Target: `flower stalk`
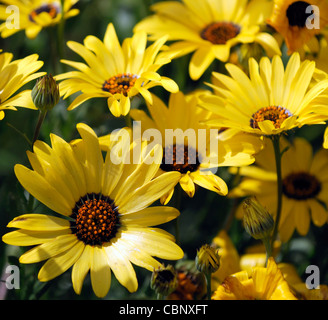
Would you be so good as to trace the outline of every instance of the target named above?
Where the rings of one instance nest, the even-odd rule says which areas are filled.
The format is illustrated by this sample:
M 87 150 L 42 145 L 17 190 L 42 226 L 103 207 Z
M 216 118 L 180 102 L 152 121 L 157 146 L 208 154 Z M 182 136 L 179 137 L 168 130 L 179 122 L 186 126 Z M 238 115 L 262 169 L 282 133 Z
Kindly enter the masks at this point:
M 280 150 L 280 135 L 273 135 L 272 138 L 271 138 L 274 150 L 276 167 L 277 181 L 277 210 L 276 215 L 275 224 L 271 240 L 271 247 L 273 247 L 274 241 L 275 241 L 277 237 L 279 224 L 281 215 L 282 205 L 282 180 L 281 163 L 282 153 Z

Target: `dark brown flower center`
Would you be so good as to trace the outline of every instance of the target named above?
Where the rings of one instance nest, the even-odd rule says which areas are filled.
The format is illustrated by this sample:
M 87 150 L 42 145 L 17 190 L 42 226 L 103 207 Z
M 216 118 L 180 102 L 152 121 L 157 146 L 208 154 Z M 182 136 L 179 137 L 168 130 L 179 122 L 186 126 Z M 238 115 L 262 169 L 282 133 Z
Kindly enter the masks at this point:
M 45 4 L 32 11 L 29 15 L 29 19 L 31 22 L 35 22 L 35 17 L 42 13 L 43 12 L 47 12 L 50 16 L 50 17 L 54 19 L 57 15 L 59 12 L 59 8 L 56 6 L 52 4 Z
M 111 93 L 112 94 L 117 94 L 115 93 L 123 94 L 127 96 L 129 91 L 134 85 L 138 77 L 138 76 L 133 74 L 127 73 L 122 73 L 124 74 L 119 74 L 116 76 L 114 76 L 104 82 L 102 89 Z
M 259 129 L 258 123 L 263 121 L 266 120 L 270 120 L 276 128 L 280 128 L 281 125 L 284 120 L 288 118 L 292 115 L 288 110 L 280 106 L 270 106 L 268 107 L 262 108 L 253 114 L 250 121 L 250 126 L 255 129 Z
M 94 194 L 90 194 L 80 199 L 77 203 L 72 213 L 71 218 L 75 221 L 71 221 L 71 227 L 72 233 L 76 235 L 78 239 L 82 241 L 87 245 L 100 245 L 111 240 L 111 239 L 115 237 L 119 226 L 119 214 L 113 201 L 108 198 L 103 198 L 102 196 Z
M 200 164 L 199 156 L 197 150 L 193 149 L 193 148 L 186 145 L 177 145 L 173 144 L 175 145 L 170 145 L 165 147 L 163 151 L 163 156 L 162 163 L 160 168 L 165 171 L 178 171 L 181 173 L 187 173 L 188 171 L 192 172 L 197 170 Z
M 305 200 L 310 198 L 314 198 L 318 195 L 321 190 L 321 184 L 319 180 L 314 176 L 306 172 L 295 172 L 297 173 L 292 173 L 287 176 L 283 179 L 283 193 L 289 198 L 300 200 Z
M 238 25 L 228 22 L 214 22 L 204 28 L 201 32 L 201 37 L 205 40 L 207 40 L 214 44 L 220 45 L 222 44 L 226 44 L 228 40 L 234 38 L 238 35 L 240 31 L 240 27 Z
M 307 7 L 311 6 L 310 4 L 304 1 L 296 1 L 289 6 L 286 12 L 286 15 L 288 19 L 290 27 L 291 26 L 297 26 L 301 28 L 305 27 L 307 18 L 312 15 L 312 10 L 309 10 L 310 13 L 306 13 L 306 11 Z

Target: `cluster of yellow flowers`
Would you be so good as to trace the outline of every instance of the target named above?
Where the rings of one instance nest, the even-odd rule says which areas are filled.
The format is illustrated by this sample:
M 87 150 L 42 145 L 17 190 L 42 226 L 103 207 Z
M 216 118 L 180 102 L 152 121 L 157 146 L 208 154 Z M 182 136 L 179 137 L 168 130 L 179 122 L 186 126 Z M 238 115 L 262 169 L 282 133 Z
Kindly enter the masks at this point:
M 154 272 L 164 266 L 155 258 L 180 261 L 184 256 L 183 247 L 170 233 L 155 227 L 179 217 L 179 209 L 168 205 L 178 187 L 192 199 L 198 187 L 238 200 L 247 197 L 254 197 L 236 206 L 236 217 L 244 221 L 246 231 L 255 238 L 263 240 L 265 248 L 252 255 L 239 256 L 227 233 L 220 231 L 211 245 L 199 251 L 195 263 L 206 276 L 208 297 L 217 300 L 252 299 L 272 300 L 328 299 L 328 289 L 323 285 L 313 293 L 284 263 L 278 263 L 279 243 L 288 243 L 295 231 L 302 236 L 308 235 L 311 223 L 320 228 L 328 222 L 328 175 L 325 169 L 328 165 L 328 129 L 322 137 L 322 146 L 313 154 L 312 145 L 304 138 L 292 136 L 304 125 L 324 125 L 328 119 L 328 0 L 184 0 L 179 1 L 161 1 L 151 6 L 153 14 L 138 22 L 134 28 L 132 37 L 120 42 L 113 24 L 109 22 L 102 41 L 91 34 L 81 43 L 69 40 L 66 45 L 86 62 L 60 60 L 73 70 L 50 77 L 38 71 L 43 65 L 36 53 L 16 61 L 8 52 L 0 53 L 0 119 L 4 119 L 5 111 L 21 107 L 39 110 L 40 116 L 33 142 L 33 151 L 27 151 L 30 167 L 18 164 L 14 168 L 16 177 L 28 193 L 51 210 L 53 214 L 29 213 L 18 216 L 8 223 L 8 228 L 17 228 L 1 237 L 6 244 L 33 247 L 20 256 L 20 263 L 35 263 L 45 261 L 38 274 L 39 281 L 49 281 L 70 269 L 73 288 L 79 295 L 89 270 L 93 290 L 97 297 L 106 297 L 110 288 L 112 271 L 120 284 L 133 293 L 139 288 L 133 264 Z M 37 138 L 44 118 L 60 100 L 69 101 L 67 110 L 73 110 L 93 98 L 106 99 L 110 113 L 115 117 L 125 117 L 129 126 L 100 137 L 85 122 L 76 125 L 81 138 L 68 142 L 54 134 L 50 134 L 51 146 Z M 79 15 L 78 0 L 1 0 L 0 13 L 0 34 L 4 39 L 24 29 L 28 38 L 33 39 L 45 28 L 64 24 L 65 19 Z M 159 69 L 176 59 L 192 53 L 185 75 L 196 82 L 217 62 L 224 63 L 224 68 L 211 73 L 211 80 L 192 92 L 182 92 L 175 80 L 162 75 Z M 184 276 L 171 273 L 175 285 L 165 284 L 164 296 L 187 296 Z M 225 180 L 217 174 L 217 168 L 229 167 L 230 173 L 240 179 L 229 191 Z M 19 9 L 19 28 L 8 27 L 8 4 Z M 150 91 L 158 85 L 168 94 L 168 104 Z M 135 108 L 132 104 L 137 95 L 145 100 L 146 108 Z M 26 84 L 39 78 L 33 90 L 18 91 Z M 154 275 L 153 287 L 160 291 L 161 284 Z M 188 284 L 196 293 L 196 283 Z M 159 199 L 160 205 L 152 206 Z

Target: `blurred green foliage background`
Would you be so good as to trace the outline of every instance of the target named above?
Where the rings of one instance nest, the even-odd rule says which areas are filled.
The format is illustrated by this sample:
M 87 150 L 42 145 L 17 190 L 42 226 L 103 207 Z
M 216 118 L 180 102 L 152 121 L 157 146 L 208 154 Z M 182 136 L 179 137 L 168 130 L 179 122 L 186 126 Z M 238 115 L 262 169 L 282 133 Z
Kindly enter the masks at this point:
M 227 221 L 227 217 L 234 204 L 232 200 L 200 188 L 192 199 L 183 194 L 180 210 L 182 214 L 179 218 L 180 232 L 180 243 L 188 258 L 193 260 L 199 247 L 211 241 L 221 228 L 229 226 L 229 234 L 241 255 L 249 245 L 256 243 L 244 231 L 240 221 L 235 220 Z M 16 163 L 28 165 L 26 152 L 30 147 L 24 138 L 16 129 L 32 138 L 38 115 L 37 111 L 19 108 L 18 112 L 8 111 L 0 126 L 0 230 L 1 236 L 8 231 L 6 224 L 16 216 L 26 212 L 26 194 L 16 179 L 13 169 Z M 151 13 L 149 6 L 158 1 L 146 0 L 81 0 L 74 6 L 80 9 L 80 14 L 66 21 L 65 26 L 65 41 L 72 40 L 82 43 L 87 34 L 103 39 L 108 22 L 113 22 L 120 41 L 131 36 L 133 28 L 137 22 Z M 1 279 L 6 279 L 5 267 L 9 264 L 19 265 L 21 274 L 20 290 L 6 290 L 4 283 L 0 283 L 0 299 L 96 299 L 87 276 L 80 296 L 76 295 L 72 287 L 69 271 L 48 283 L 40 283 L 37 279 L 37 274 L 41 264 L 20 265 L 17 258 L 27 249 L 4 245 L 1 241 L 0 246 L 0 261 Z M 51 132 L 62 137 L 67 141 L 78 137 L 76 126 L 78 122 L 85 122 L 95 130 L 98 136 L 106 134 L 117 128 L 125 126 L 124 118 L 115 118 L 110 114 L 105 99 L 91 99 L 73 111 L 67 111 L 68 101 L 62 101 L 47 115 L 39 138 L 49 143 L 49 136 Z M 311 231 L 307 237 L 296 237 L 282 251 L 282 261 L 294 263 L 302 278 L 306 277 L 304 270 L 310 264 L 315 264 L 320 268 L 321 274 L 320 282 L 328 284 L 328 229 L 326 224 L 323 228 L 312 227 Z M 20 32 L 6 39 L 0 39 L 0 48 L 14 54 L 14 59 L 19 59 L 34 53 L 39 54 L 39 59 L 45 63 L 41 70 L 55 75 L 64 71 L 64 65 L 59 63 L 56 48 L 56 28 L 43 30 L 34 41 L 26 38 L 25 33 Z M 206 88 L 203 81 L 209 81 L 212 70 L 222 70 L 222 65 L 216 61 L 198 81 L 191 81 L 188 72 L 189 55 L 175 60 L 161 69 L 161 74 L 174 79 L 182 92 L 187 93 L 195 89 Z M 112 285 L 106 299 L 152 299 L 156 297 L 149 286 L 150 272 L 135 266 L 139 282 L 139 290 L 132 295 L 112 277 Z M 297 131 L 297 135 L 305 136 L 311 142 L 315 149 L 321 146 L 324 126 L 312 126 Z M 231 187 L 233 178 L 224 167 L 217 172 Z M 167 103 L 169 95 L 162 87 L 151 90 Z M 65 46 L 64 58 L 76 61 L 81 58 Z M 134 99 L 132 107 L 144 108 L 144 102 L 140 99 Z M 174 221 L 161 227 L 175 234 Z M 38 203 L 35 212 L 49 213 L 49 209 Z M 35 83 L 31 83 L 25 87 L 31 89 Z M 168 204 L 174 206 L 175 198 Z

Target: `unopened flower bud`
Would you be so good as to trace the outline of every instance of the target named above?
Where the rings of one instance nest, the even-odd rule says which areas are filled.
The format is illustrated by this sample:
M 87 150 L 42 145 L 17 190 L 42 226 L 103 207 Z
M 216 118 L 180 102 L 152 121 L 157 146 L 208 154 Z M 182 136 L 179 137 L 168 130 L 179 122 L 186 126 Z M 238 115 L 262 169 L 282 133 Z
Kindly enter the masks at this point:
M 274 220 L 271 214 L 262 205 L 255 197 L 246 199 L 243 203 L 244 215 L 243 220 L 245 231 L 255 239 L 264 239 L 270 236 L 272 231 L 274 227 Z
M 206 274 L 213 273 L 219 269 L 220 265 L 220 257 L 218 253 L 218 249 L 215 248 L 207 244 L 204 244 L 197 252 L 196 258 L 195 260 L 196 266 L 199 271 L 204 273 Z
M 51 110 L 59 101 L 60 97 L 58 85 L 52 75 L 46 75 L 38 79 L 31 93 L 32 99 L 35 105 L 39 110 L 43 112 Z
M 158 294 L 164 296 L 166 296 L 173 292 L 177 288 L 178 284 L 178 282 L 177 273 L 175 269 L 171 264 L 166 267 L 163 265 L 153 271 L 151 279 L 151 283 L 150 285 L 153 290 Z

